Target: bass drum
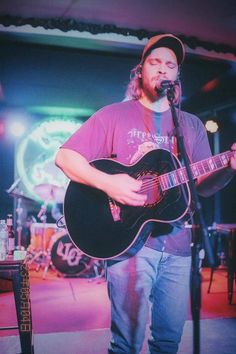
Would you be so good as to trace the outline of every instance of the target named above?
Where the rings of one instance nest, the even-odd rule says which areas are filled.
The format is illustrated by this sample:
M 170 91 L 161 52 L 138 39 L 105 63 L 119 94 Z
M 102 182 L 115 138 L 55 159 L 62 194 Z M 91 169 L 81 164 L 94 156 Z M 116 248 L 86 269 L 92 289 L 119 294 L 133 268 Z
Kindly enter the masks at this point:
M 85 255 L 77 248 L 74 245 L 70 239 L 66 229 L 53 235 L 52 240 L 50 247 L 51 253 L 51 259 L 52 263 L 57 270 L 64 275 L 72 276 L 74 275 L 78 276 L 86 271 L 90 268 L 91 258 Z

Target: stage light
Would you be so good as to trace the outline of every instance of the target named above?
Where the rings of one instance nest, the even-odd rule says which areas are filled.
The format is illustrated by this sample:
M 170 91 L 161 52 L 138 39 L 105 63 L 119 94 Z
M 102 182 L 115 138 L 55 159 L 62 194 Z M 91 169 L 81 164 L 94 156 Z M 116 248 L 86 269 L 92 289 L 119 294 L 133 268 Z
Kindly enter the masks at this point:
M 25 132 L 26 128 L 23 122 L 19 121 L 12 121 L 11 123 L 10 121 L 9 127 L 9 131 L 11 134 L 12 135 L 16 137 L 21 137 Z
M 208 120 L 205 125 L 205 126 L 207 130 L 208 131 L 212 133 L 216 133 L 218 130 L 218 125 L 215 121 L 211 120 Z
M 219 78 L 216 78 L 208 82 L 202 87 L 202 91 L 205 92 L 210 92 L 214 90 L 218 87 L 220 83 Z

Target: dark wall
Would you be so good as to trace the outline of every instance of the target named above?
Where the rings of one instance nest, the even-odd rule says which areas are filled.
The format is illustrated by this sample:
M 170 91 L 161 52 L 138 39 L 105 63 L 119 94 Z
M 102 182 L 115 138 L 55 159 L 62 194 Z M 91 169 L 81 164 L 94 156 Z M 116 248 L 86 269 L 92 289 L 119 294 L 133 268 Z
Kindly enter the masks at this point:
M 2 136 L 0 139 L 0 219 L 6 219 L 7 214 L 13 212 L 13 198 L 8 196 L 6 191 L 14 181 L 14 143 L 8 140 L 6 136 Z
M 123 99 L 126 85 L 129 79 L 129 74 L 130 70 L 137 61 L 135 57 L 112 53 L 97 52 L 66 48 L 41 46 L 18 43 L 7 42 L 3 42 L 1 50 L 0 67 L 1 81 L 4 89 L 6 100 L 11 104 L 27 106 L 31 105 L 58 106 L 63 106 L 85 108 L 91 108 L 96 110 L 105 105 Z

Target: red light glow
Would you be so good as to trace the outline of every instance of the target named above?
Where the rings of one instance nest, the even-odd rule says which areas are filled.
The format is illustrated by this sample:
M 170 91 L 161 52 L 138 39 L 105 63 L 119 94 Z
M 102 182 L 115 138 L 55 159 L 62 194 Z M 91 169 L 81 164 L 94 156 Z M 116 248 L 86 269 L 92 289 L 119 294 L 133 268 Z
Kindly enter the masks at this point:
M 214 79 L 208 82 L 202 87 L 202 91 L 205 92 L 209 92 L 215 89 L 219 86 L 219 79 L 217 78 L 215 79 Z

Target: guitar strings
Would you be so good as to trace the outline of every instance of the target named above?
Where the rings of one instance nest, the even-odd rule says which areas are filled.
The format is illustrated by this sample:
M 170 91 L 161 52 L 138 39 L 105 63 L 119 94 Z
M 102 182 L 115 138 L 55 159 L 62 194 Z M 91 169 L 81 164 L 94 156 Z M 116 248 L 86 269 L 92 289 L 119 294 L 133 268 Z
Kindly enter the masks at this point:
M 139 192 L 144 192 L 149 190 L 150 188 L 151 190 L 151 187 L 155 186 L 159 187 L 160 186 L 159 179 L 158 177 L 153 177 L 153 179 L 148 181 L 144 181 Z
M 150 190 L 150 188 L 151 188 L 156 185 L 157 187 L 161 186 L 161 184 L 160 179 L 161 179 L 165 180 L 167 176 L 167 182 L 168 188 L 171 188 L 179 185 L 188 181 L 188 179 L 186 175 L 186 171 L 185 167 L 182 167 L 177 170 L 169 172 L 160 176 L 153 177 L 153 178 L 147 181 L 143 181 L 142 188 L 141 186 L 140 192 L 144 192 Z M 168 185 L 169 176 L 174 173 L 178 183 L 175 183 L 175 185 Z M 201 165 L 205 171 L 205 174 L 209 172 L 206 167 L 206 163 L 208 164 L 209 159 L 198 162 L 196 163 Z M 228 151 L 219 155 L 226 155 L 228 159 L 233 155 L 233 151 Z M 216 164 L 216 169 L 214 170 L 217 170 L 222 168 L 222 163 L 220 167 L 219 168 Z M 180 175 L 179 172 L 181 172 L 183 178 L 184 175 L 184 181 L 182 180 Z M 219 158 L 219 156 L 215 156 L 216 157 L 212 157 L 213 160 L 217 157 Z M 162 188 L 164 191 L 165 189 Z M 222 162 L 221 159 L 220 162 Z
M 167 181 L 168 188 L 172 188 L 172 187 L 180 185 L 182 183 L 179 178 L 178 173 L 177 171 L 174 171 L 176 176 L 177 180 L 177 184 L 176 182 L 174 186 L 173 186 L 168 183 L 169 179 L 169 175 L 174 172 L 173 171 L 168 173 L 167 173 L 160 176 L 152 177 L 154 178 L 147 180 L 149 181 L 143 181 L 142 188 L 141 186 L 140 192 L 144 192 L 149 190 L 152 187 L 156 185 L 158 187 L 162 185 L 164 183 L 161 183 L 160 179 L 164 180 L 167 176 Z M 184 168 L 180 168 L 183 170 L 184 170 Z M 165 190 L 165 188 L 161 188 L 164 190 Z M 184 182 L 186 182 L 185 180 Z M 186 176 L 185 177 L 186 179 Z

